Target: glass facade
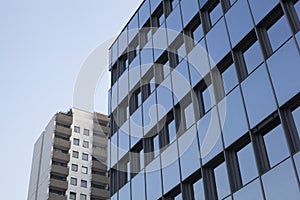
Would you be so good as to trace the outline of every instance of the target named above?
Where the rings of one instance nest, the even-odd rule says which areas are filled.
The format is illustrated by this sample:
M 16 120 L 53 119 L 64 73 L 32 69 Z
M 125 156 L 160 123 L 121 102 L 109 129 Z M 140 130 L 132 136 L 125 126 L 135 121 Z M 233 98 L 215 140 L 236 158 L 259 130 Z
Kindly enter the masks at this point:
M 109 114 L 111 118 L 110 153 L 110 195 L 113 200 L 179 200 L 186 199 L 191 200 L 206 199 L 219 200 L 276 199 L 300 199 L 300 153 L 300 83 L 298 79 L 300 72 L 299 41 L 300 35 L 299 0 L 145 0 L 110 49 L 111 88 L 109 92 Z M 130 46 L 135 43 L 134 51 Z

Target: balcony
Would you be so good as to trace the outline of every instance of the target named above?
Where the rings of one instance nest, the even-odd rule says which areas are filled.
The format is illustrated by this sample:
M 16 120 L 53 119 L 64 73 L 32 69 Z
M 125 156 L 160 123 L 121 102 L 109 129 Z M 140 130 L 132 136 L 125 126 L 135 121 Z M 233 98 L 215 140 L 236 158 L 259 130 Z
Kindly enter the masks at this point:
M 98 171 L 102 171 L 100 172 L 107 171 L 107 166 L 103 163 L 99 161 L 93 160 L 92 167 L 93 170 Z
M 61 166 L 57 165 L 54 165 L 52 164 L 51 172 L 55 174 L 57 174 L 62 175 L 67 177 L 69 173 L 69 169 L 66 167 Z
M 49 197 L 48 200 L 67 200 L 67 197 L 63 195 L 59 195 L 54 193 L 49 193 Z
M 97 174 L 92 174 L 92 182 L 97 183 L 104 185 L 109 183 L 109 180 L 107 176 L 105 176 Z
M 101 189 L 95 188 L 92 187 L 91 190 L 91 196 L 95 198 L 109 198 L 109 194 L 108 190 Z
M 68 186 L 68 185 L 67 181 L 55 179 L 51 178 L 53 179 L 50 179 L 50 187 L 54 189 L 67 190 Z
M 65 150 L 69 150 L 70 148 L 71 143 L 70 142 L 69 140 L 64 140 L 60 138 L 56 138 L 55 136 L 54 141 L 54 147 L 60 148 Z
M 68 126 L 70 126 L 72 123 L 72 116 L 70 116 L 66 114 L 62 113 L 58 113 L 56 116 L 56 121 L 59 123 L 64 124 Z
M 55 130 L 55 134 L 63 137 L 70 137 L 72 132 L 73 131 L 69 128 L 67 128 L 62 126 L 56 125 Z
M 60 162 L 67 163 L 68 163 L 70 159 L 70 155 L 57 150 L 54 150 L 53 153 L 53 160 Z

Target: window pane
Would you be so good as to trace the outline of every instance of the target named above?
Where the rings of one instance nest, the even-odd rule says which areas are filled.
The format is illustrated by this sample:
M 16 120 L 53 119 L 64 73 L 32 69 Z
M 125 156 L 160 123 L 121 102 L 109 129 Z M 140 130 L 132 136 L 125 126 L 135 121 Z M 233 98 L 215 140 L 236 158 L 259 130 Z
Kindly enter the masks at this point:
M 140 8 L 139 11 L 139 21 L 140 27 L 143 27 L 147 20 L 149 19 L 150 15 L 149 0 L 146 0 Z
M 281 164 L 262 176 L 262 180 L 264 187 L 266 198 L 266 199 L 279 200 L 285 199 L 294 200 L 299 199 L 300 194 L 299 191 L 298 185 L 292 164 L 290 159 L 288 159 L 288 160 L 282 163 Z
M 156 94 L 154 93 L 152 93 L 151 96 L 149 96 L 143 104 L 143 120 L 144 126 L 143 124 L 145 134 L 157 123 L 157 119 L 156 98 Z
M 234 200 L 263 200 L 263 198 L 260 184 L 259 179 L 256 179 L 256 180 L 247 185 L 235 193 L 233 194 Z
M 275 5 L 279 3 L 279 1 L 277 0 L 251 0 L 249 1 L 250 5 L 253 15 L 255 23 L 256 24 L 258 24 L 275 6 Z
M 217 7 L 214 7 L 212 11 L 209 12 L 209 15 L 212 27 L 217 21 L 218 20 L 219 20 L 223 14 L 222 9 L 220 2 L 215 6 Z
M 251 143 L 249 144 L 239 151 L 237 153 L 238 160 L 242 181 L 244 185 L 258 176 L 254 154 L 252 145 Z
M 182 178 L 183 180 L 190 176 L 193 173 L 200 168 L 200 158 L 199 151 L 198 147 L 196 126 L 193 126 L 178 139 L 178 143 L 180 156 L 181 170 Z
M 199 11 L 198 3 L 197 0 L 181 0 L 181 6 L 183 22 L 184 28 L 191 20 Z
M 132 115 L 130 119 L 130 127 L 131 143 L 131 147 L 132 147 L 143 137 L 143 133 L 142 114 L 142 107 L 139 107 Z
M 258 41 L 256 41 L 247 51 L 243 53 L 243 55 L 247 70 L 249 74 L 260 64 L 263 62 L 263 58 Z
M 268 35 L 271 43 L 272 48 L 274 51 L 281 45 L 291 36 L 291 32 L 286 18 L 285 16 L 282 16 L 271 28 L 267 30 Z
M 222 76 L 224 87 L 225 94 L 226 94 L 232 90 L 238 83 L 238 80 L 236 71 L 235 64 L 233 64 L 227 68 L 222 74 Z
M 300 179 L 300 152 L 298 152 L 298 153 L 294 155 L 294 159 L 296 168 L 298 175 L 299 181 Z
M 160 168 L 160 160 L 161 159 L 157 158 L 149 164 L 146 168 L 146 179 L 147 199 L 157 199 L 161 197 L 162 195 L 161 177 Z
M 159 144 L 159 136 L 157 135 L 155 136 L 154 136 L 152 140 L 153 142 L 153 150 L 154 156 L 155 158 L 158 154 L 159 156 L 160 151 Z
M 193 38 L 195 42 L 199 42 L 200 40 L 203 36 L 203 31 L 202 24 L 201 24 L 195 28 L 192 33 L 192 38 Z
M 185 123 L 186 129 L 187 129 L 192 126 L 195 122 L 195 118 L 194 109 L 193 103 L 190 103 L 184 110 L 185 119 Z
M 204 90 L 202 94 L 203 98 L 205 113 L 209 111 L 215 103 L 214 95 L 213 86 L 211 85 L 209 86 L 208 87 L 208 88 Z
M 164 116 L 172 109 L 173 105 L 173 99 L 172 95 L 171 86 L 170 75 L 168 78 L 163 81 L 157 89 L 157 100 L 158 106 L 157 104 L 158 112 L 158 120 L 159 120 Z
M 248 131 L 248 127 L 244 110 L 244 106 L 242 100 L 242 99 L 239 88 L 236 88 L 225 98 L 218 105 L 219 109 L 222 131 L 226 148 L 242 136 Z
M 286 140 L 284 134 L 283 130 L 282 125 L 280 125 L 278 126 L 269 132 L 265 135 L 264 136 L 264 140 L 268 156 L 271 167 L 272 167 L 281 161 L 288 156 L 289 156 L 289 152 Z
M 180 183 L 179 167 L 177 149 L 177 145 L 178 144 L 174 143 L 168 147 L 161 155 L 162 165 L 162 170 L 163 184 L 164 192 L 165 194 L 175 187 L 177 185 Z
M 225 26 L 224 21 L 223 19 L 219 21 L 213 29 L 208 32 L 207 37 L 207 43 L 208 51 L 209 55 L 215 64 L 216 64 L 230 51 L 229 40 L 228 42 L 227 32 Z
M 228 27 L 228 29 L 233 47 L 235 47 L 250 31 L 253 27 L 251 17 L 246 0 L 239 0 L 226 14 L 226 20 Z M 242 17 L 239 16 L 244 16 Z
M 204 200 L 205 198 L 204 193 L 203 180 L 201 179 L 199 180 L 193 184 L 193 188 L 194 200 Z
M 228 177 L 227 170 L 225 163 L 225 162 L 223 163 L 214 169 L 214 173 L 216 186 L 218 199 L 221 199 L 227 196 L 230 192 Z
M 277 97 L 280 106 L 282 105 L 292 97 L 298 93 L 300 89 L 299 78 L 300 70 L 299 66 L 300 60 L 299 54 L 293 40 L 291 40 L 282 47 L 271 57 L 267 61 L 268 66 Z
M 179 194 L 175 197 L 174 196 L 174 200 L 182 200 L 182 194 L 181 193 Z
M 141 173 L 137 175 L 132 179 L 132 200 L 144 200 L 145 198 L 145 186 L 144 173 Z
M 130 200 L 130 183 L 128 183 L 122 187 L 119 191 L 119 199 L 124 200 Z
M 300 140 L 300 108 L 298 107 L 297 109 L 292 112 L 292 113 L 294 120 L 297 130 L 299 138 Z
M 264 64 L 262 66 L 252 73 L 242 84 L 242 88 L 244 95 L 246 107 L 250 123 L 251 128 L 261 121 L 275 110 L 276 106 L 273 95 L 272 90 Z
M 175 120 L 173 120 L 166 126 L 168 126 L 167 129 L 168 127 L 168 132 L 169 142 L 172 143 L 176 138 L 177 133 L 176 130 L 175 124 Z
M 182 29 L 182 24 L 180 12 L 180 8 L 178 5 L 167 18 L 166 20 L 168 36 L 168 43 L 171 44 L 174 40 L 177 35 L 181 32 L 183 28 Z
M 219 128 L 219 124 L 217 110 L 214 106 L 214 108 L 198 121 L 198 130 L 200 149 L 201 153 L 202 163 L 204 165 L 213 158 L 217 155 L 223 150 L 223 146 L 221 138 L 221 132 Z

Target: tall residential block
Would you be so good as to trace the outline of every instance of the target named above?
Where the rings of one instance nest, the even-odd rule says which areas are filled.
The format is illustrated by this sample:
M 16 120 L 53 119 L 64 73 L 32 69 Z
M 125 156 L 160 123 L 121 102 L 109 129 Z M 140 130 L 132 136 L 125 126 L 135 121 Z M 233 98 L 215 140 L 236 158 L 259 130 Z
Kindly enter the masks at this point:
M 209 200 L 224 199 L 228 200 L 263 199 L 271 200 L 292 199 L 300 199 L 299 187 L 300 163 L 300 59 L 299 55 L 300 39 L 300 1 L 296 0 L 144 0 L 111 47 L 110 52 L 111 88 L 109 94 L 109 114 L 111 122 L 111 130 L 109 139 L 110 153 L 109 165 L 110 171 L 110 192 L 111 200 Z
M 35 143 L 33 157 L 28 196 L 27 200 L 90 200 L 109 199 L 108 186 L 107 159 L 107 139 L 109 131 L 109 117 L 98 113 L 91 113 L 74 108 L 67 113 L 60 112 L 54 115 L 41 135 Z

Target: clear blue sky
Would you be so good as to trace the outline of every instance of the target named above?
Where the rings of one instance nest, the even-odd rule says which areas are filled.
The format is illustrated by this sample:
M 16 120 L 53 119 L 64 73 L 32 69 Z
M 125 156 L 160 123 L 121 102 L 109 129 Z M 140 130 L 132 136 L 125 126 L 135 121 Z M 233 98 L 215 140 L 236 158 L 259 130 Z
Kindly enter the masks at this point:
M 92 50 L 112 36 L 119 33 L 129 19 L 143 0 L 111 0 L 107 1 L 101 0 L 44 0 L 40 1 L 36 0 L 0 0 L 0 80 L 1 102 L 0 106 L 1 138 L 1 158 L 0 173 L 1 181 L 0 186 L 1 200 L 16 200 L 27 199 L 27 195 L 33 148 L 34 143 L 52 116 L 58 111 L 67 111 L 72 105 L 72 96 L 76 78 L 82 64 Z

